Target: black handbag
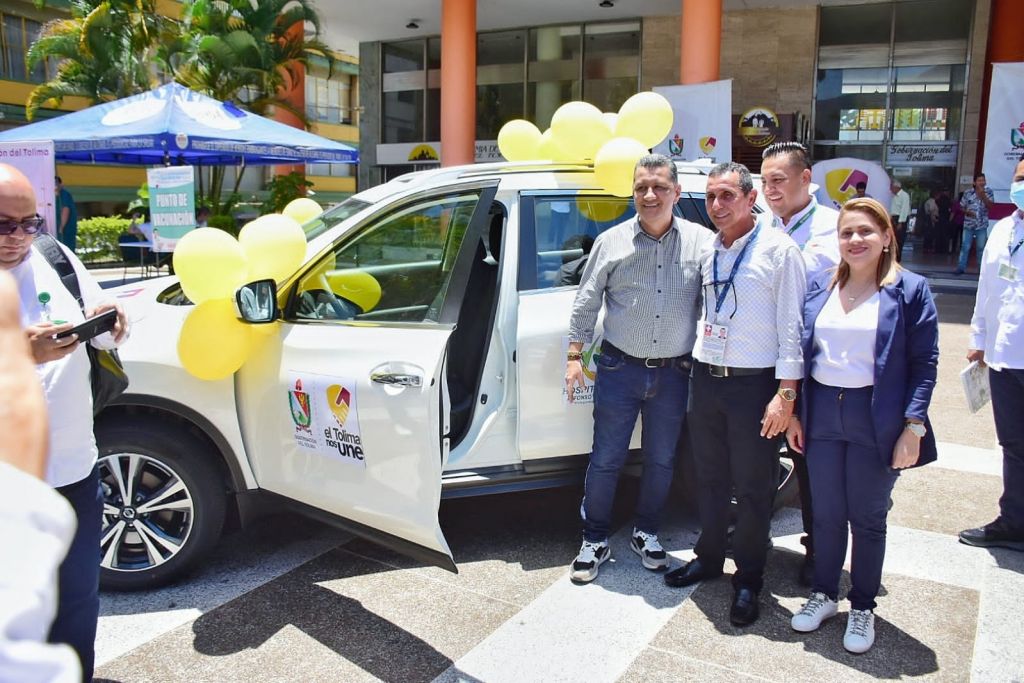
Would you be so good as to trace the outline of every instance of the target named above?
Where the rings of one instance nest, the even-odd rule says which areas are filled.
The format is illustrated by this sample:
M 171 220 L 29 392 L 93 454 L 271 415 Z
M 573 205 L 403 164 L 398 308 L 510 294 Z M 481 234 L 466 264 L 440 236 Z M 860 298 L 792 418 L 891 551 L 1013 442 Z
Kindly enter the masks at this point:
M 116 350 L 107 350 L 99 349 L 87 343 L 86 348 L 91 367 L 90 375 L 93 400 L 93 415 L 97 414 L 121 395 L 129 385 L 129 380 Z M 34 240 L 35 245 L 61 278 L 62 284 L 74 297 L 85 315 L 85 308 L 78 279 L 73 266 L 54 237 L 41 232 Z

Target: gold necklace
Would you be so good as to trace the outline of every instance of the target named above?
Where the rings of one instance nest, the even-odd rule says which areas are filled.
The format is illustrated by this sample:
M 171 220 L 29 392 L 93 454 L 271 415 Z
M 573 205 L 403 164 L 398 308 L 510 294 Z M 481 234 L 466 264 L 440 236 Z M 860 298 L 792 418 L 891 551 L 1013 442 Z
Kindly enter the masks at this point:
M 874 289 L 877 292 L 877 285 L 873 283 L 867 287 L 863 289 L 854 296 L 846 295 L 848 302 L 853 303 L 866 293 Z

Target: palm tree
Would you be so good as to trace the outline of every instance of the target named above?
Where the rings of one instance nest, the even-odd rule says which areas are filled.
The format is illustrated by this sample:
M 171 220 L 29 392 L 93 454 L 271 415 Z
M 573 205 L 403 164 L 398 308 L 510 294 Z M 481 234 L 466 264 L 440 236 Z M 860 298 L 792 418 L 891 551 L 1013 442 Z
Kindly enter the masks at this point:
M 174 36 L 166 36 L 157 54 L 160 61 L 177 82 L 222 101 L 233 101 L 241 107 L 261 115 L 269 114 L 273 107 L 287 110 L 305 123 L 305 113 L 294 108 L 284 97 L 301 81 L 299 76 L 310 54 L 322 56 L 331 64 L 333 57 L 328 47 L 319 40 L 320 20 L 308 0 L 197 0 L 184 5 L 181 19 Z M 215 213 L 219 207 L 224 175 L 224 167 L 214 167 L 205 194 Z M 234 193 L 238 191 L 242 171 L 236 174 Z
M 47 59 L 57 60 L 57 71 L 55 77 L 32 90 L 26 105 L 26 116 L 30 121 L 41 105 L 57 106 L 68 96 L 84 96 L 94 104 L 147 91 L 157 83 L 152 66 L 157 39 L 163 20 L 155 9 L 155 0 L 70 0 L 70 18 L 52 20 L 44 25 L 38 38 L 30 47 L 27 56 L 31 67 Z

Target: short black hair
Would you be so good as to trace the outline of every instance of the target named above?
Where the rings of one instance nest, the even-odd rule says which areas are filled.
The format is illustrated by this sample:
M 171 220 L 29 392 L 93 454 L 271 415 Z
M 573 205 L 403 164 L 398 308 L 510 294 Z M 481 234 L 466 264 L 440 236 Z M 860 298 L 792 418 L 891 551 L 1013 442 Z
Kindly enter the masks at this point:
M 58 184 L 63 184 L 62 180 L 60 176 L 55 176 L 55 182 Z
M 666 155 L 658 153 L 650 153 L 641 157 L 637 162 L 634 171 L 638 168 L 644 168 L 650 170 L 654 170 L 660 168 L 669 168 L 671 180 L 674 184 L 678 184 L 678 171 L 675 162 Z
M 799 167 L 810 170 L 812 167 L 810 156 L 806 147 L 802 144 L 798 142 L 788 141 L 774 143 L 765 148 L 762 154 L 762 160 L 778 156 L 785 154 L 789 155 L 790 161 Z
M 986 177 L 984 172 L 976 172 L 973 178 L 974 182 L 975 181 L 979 178 L 984 178 Z
M 748 195 L 753 189 L 753 180 L 749 170 L 745 165 L 732 161 L 727 162 L 723 162 L 713 167 L 709 173 L 709 178 L 720 177 L 734 172 L 738 174 L 739 180 L 740 188 L 744 195 Z
M 863 181 L 861 181 L 857 183 L 856 182 L 855 189 L 860 190 L 866 190 L 866 183 Z

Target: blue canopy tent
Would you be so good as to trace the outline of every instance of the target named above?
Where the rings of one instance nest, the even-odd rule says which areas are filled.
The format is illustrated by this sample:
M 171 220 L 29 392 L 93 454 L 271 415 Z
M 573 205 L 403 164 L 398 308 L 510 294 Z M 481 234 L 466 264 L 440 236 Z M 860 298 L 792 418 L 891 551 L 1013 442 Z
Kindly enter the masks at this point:
M 306 163 L 358 163 L 358 151 L 352 147 L 245 111 L 230 103 L 224 103 L 193 91 L 177 83 L 171 83 L 147 92 L 0 133 L 0 141 L 54 140 L 56 161 L 67 163 L 90 163 L 128 165 L 192 165 L 196 166 L 263 165 Z

